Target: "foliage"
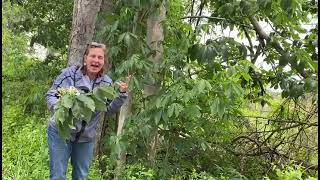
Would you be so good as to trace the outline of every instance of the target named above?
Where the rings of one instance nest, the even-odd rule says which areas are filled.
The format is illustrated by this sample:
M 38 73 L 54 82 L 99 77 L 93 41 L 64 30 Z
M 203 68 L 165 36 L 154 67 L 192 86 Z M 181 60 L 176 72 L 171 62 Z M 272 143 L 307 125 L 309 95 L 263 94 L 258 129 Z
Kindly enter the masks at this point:
M 46 124 L 37 124 L 36 121 L 45 121 L 45 118 L 34 117 L 30 116 L 29 117 L 21 116 L 22 112 L 21 106 L 19 107 L 10 105 L 6 105 L 4 112 L 3 122 L 5 125 L 3 129 L 3 141 L 2 145 L 3 149 L 2 152 L 3 168 L 2 177 L 5 179 L 27 179 L 31 177 L 35 179 L 48 178 L 48 169 L 47 162 L 48 164 L 46 140 L 45 131 Z
M 244 157 L 246 163 L 237 163 L 239 154 L 235 151 L 239 145 L 239 153 L 244 156 L 250 155 L 251 144 L 245 141 L 237 140 L 241 135 L 251 131 L 259 120 L 255 121 L 245 116 L 239 109 L 247 104 L 261 104 L 263 108 L 273 106 L 272 98 L 265 89 L 269 87 L 282 90 L 282 97 L 295 102 L 309 97 L 308 93 L 314 94 L 317 89 L 317 61 L 310 61 L 306 54 L 313 54 L 317 55 L 313 45 L 308 46 L 309 39 L 316 37 L 312 28 L 305 31 L 304 39 L 298 38 L 296 34 L 301 33 L 301 24 L 311 22 L 306 16 L 315 12 L 302 11 L 297 7 L 314 7 L 297 1 L 295 5 L 290 5 L 290 12 L 283 8 L 283 2 L 272 2 L 272 9 L 282 15 L 282 20 L 272 14 L 266 6 L 271 6 L 270 1 L 231 1 L 227 3 L 223 1 L 202 1 L 199 6 L 193 5 L 201 12 L 201 7 L 212 13 L 212 19 L 195 21 L 191 18 L 189 22 L 179 19 L 188 13 L 182 9 L 188 4 L 181 1 L 171 1 L 165 23 L 165 39 L 164 43 L 165 51 L 163 62 L 160 66 L 142 66 L 149 56 L 148 51 L 144 51 L 145 45 L 132 34 L 136 32 L 139 38 L 146 36 L 138 30 L 129 32 L 134 24 L 135 14 L 145 13 L 146 17 L 140 16 L 137 29 L 143 29 L 149 12 L 144 5 L 136 6 L 119 3 L 112 16 L 124 17 L 117 22 L 111 21 L 103 33 L 110 37 L 108 42 L 112 45 L 110 53 L 111 59 L 125 59 L 115 71 L 121 74 L 134 74 L 130 90 L 134 93 L 133 114 L 127 121 L 122 136 L 110 138 L 118 140 L 110 144 L 119 148 L 114 148 L 116 158 L 124 149 L 129 155 L 128 162 L 138 159 L 146 160 L 147 146 L 151 142 L 149 138 L 157 127 L 159 131 L 159 144 L 158 155 L 161 162 L 170 164 L 189 171 L 195 166 L 207 172 L 216 173 L 216 170 L 207 164 L 217 163 L 223 167 L 227 167 L 231 164 L 238 164 L 234 168 L 251 176 L 258 177 L 265 173 L 262 169 L 266 168 L 268 159 L 259 153 L 254 154 L 254 158 Z M 287 145 L 283 145 L 279 138 L 300 137 L 298 129 L 302 126 L 302 122 L 312 126 L 314 118 L 306 119 L 296 115 L 287 117 L 288 123 L 301 118 L 292 129 L 281 128 L 289 125 L 285 123 L 273 123 L 268 126 L 270 122 L 276 121 L 283 116 L 274 115 L 284 104 L 274 107 L 276 112 L 262 114 L 263 119 L 269 119 L 268 125 L 261 122 L 258 128 L 267 127 L 266 132 L 258 136 L 258 140 L 263 139 L 262 143 L 269 142 L 273 145 L 267 148 L 275 148 L 282 152 L 289 153 Z M 270 34 L 271 39 L 264 40 L 257 45 L 253 45 L 254 32 L 249 19 L 253 16 L 260 20 L 268 22 L 275 32 Z M 139 98 L 147 81 L 156 82 L 160 80 L 161 89 L 154 97 L 146 98 Z M 218 36 L 214 32 L 214 28 L 221 27 L 225 28 L 236 29 L 240 38 L 229 37 L 223 34 Z M 255 56 L 261 56 L 267 64 L 273 68 L 269 70 L 258 67 Z M 289 55 L 275 49 L 274 44 L 268 41 L 278 41 Z M 233 155 L 229 158 L 218 161 L 208 159 L 209 154 L 217 159 L 219 154 L 223 157 Z M 148 73 L 149 68 L 158 69 L 159 74 L 155 76 Z M 295 44 L 297 39 L 301 40 L 305 46 Z M 170 173 L 176 173 L 165 167 L 168 178 Z M 200 152 L 205 155 L 194 156 L 194 152 Z M 303 109 L 295 109 L 296 112 L 303 113 Z M 314 133 L 311 127 L 307 136 Z M 136 46 L 132 47 L 131 41 L 136 41 Z M 204 35 L 207 40 L 203 43 L 201 39 Z M 308 62 L 309 66 L 302 66 L 303 62 Z M 252 112 L 251 107 L 242 108 Z M 247 151 L 244 144 L 250 144 Z M 315 147 L 310 141 L 307 145 Z M 293 15 L 286 17 L 282 14 L 288 14 Z M 288 27 L 295 30 L 290 32 Z M 299 24 L 295 23 L 299 17 Z M 313 102 L 318 102 L 315 97 Z M 288 69 L 284 71 L 286 64 Z M 245 38 L 248 43 L 244 44 Z M 141 105 L 141 101 L 146 104 Z M 118 36 L 120 40 L 116 41 Z M 298 81 L 295 76 L 299 77 Z
M 67 88 L 58 88 L 56 93 L 59 98 L 58 101 L 54 107 L 54 111 L 53 115 L 57 129 L 59 134 L 62 139 L 69 139 L 71 136 L 71 131 L 76 129 L 75 125 L 80 119 L 89 122 L 92 116 L 92 113 L 96 111 L 106 111 L 107 109 L 106 103 L 107 99 L 115 99 L 115 92 L 114 87 L 109 86 L 105 86 L 101 86 L 94 88 L 92 92 L 85 93 L 79 90 L 72 86 Z
M 303 171 L 304 171 L 302 167 L 300 166 L 294 165 L 292 166 L 288 166 L 284 168 L 280 168 L 274 167 L 274 169 L 276 173 L 278 179 L 281 180 L 299 179 L 314 180 L 318 179 L 317 177 L 307 176 L 308 177 L 303 177 Z M 269 177 L 266 177 L 266 179 L 269 179 Z
M 26 32 L 31 33 L 30 46 L 31 48 L 35 42 L 48 48 L 52 48 L 56 50 L 60 50 L 60 53 L 66 53 L 66 48 L 68 44 L 69 40 L 69 36 L 71 28 L 73 3 L 72 1 L 64 2 L 66 1 L 56 1 L 58 0 L 48 2 L 41 0 L 32 1 L 20 0 L 13 0 L 11 4 L 17 5 L 24 8 L 24 13 L 21 19 L 11 24 L 9 27 L 18 33 L 22 33 Z

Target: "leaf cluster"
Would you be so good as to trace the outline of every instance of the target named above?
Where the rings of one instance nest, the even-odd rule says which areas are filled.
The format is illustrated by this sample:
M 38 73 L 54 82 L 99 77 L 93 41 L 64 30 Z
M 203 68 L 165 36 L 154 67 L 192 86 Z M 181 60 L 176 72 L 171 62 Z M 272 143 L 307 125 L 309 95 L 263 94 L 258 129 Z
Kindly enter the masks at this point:
M 91 119 L 93 112 L 98 111 L 107 111 L 107 105 L 106 103 L 108 99 L 110 100 L 114 99 L 115 95 L 115 91 L 113 87 L 109 86 L 101 86 L 94 88 L 93 92 L 78 94 L 80 95 L 74 94 L 65 94 L 60 97 L 54 108 L 54 112 L 53 117 L 55 121 L 59 135 L 64 139 L 68 139 L 71 138 L 71 133 L 77 131 L 76 124 L 82 120 L 86 121 L 88 123 Z

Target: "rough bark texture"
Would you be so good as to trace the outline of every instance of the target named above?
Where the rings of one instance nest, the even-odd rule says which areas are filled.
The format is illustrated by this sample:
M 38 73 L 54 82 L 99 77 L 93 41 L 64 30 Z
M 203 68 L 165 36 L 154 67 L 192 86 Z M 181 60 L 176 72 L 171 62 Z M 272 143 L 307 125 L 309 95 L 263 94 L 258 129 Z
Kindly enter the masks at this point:
M 113 1 L 111 0 L 102 0 L 100 11 L 111 12 L 113 12 L 114 6 Z
M 74 2 L 73 17 L 72 28 L 70 38 L 69 46 L 68 61 L 68 66 L 81 63 L 84 52 L 87 44 L 91 42 L 93 37 L 94 32 L 95 22 L 96 16 L 100 8 L 101 4 L 101 0 L 75 0 Z
M 159 8 L 159 13 L 154 13 L 149 16 L 147 20 L 147 41 L 148 45 L 153 53 L 153 54 L 150 58 L 151 61 L 156 64 L 160 64 L 162 60 L 163 54 L 163 48 L 162 43 L 164 39 L 163 31 L 162 22 L 165 18 L 166 10 L 164 4 L 162 3 Z M 158 130 L 156 126 L 155 129 L 151 135 L 148 153 L 148 158 L 152 164 L 154 164 L 156 155 L 156 151 L 158 142 Z M 144 88 L 144 95 L 147 97 L 156 94 L 159 89 L 160 85 L 160 80 L 161 79 L 157 78 L 158 73 L 157 70 L 153 70 L 153 72 L 151 72 L 155 77 L 156 81 L 154 82 L 149 82 Z

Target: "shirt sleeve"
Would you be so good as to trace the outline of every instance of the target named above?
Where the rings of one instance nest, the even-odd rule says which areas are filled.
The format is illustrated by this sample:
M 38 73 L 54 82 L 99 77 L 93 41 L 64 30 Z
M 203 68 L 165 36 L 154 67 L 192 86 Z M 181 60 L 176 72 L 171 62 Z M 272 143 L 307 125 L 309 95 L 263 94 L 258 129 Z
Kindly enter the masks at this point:
M 119 92 L 117 97 L 115 99 L 108 101 L 107 100 L 107 104 L 108 106 L 107 111 L 106 113 L 110 114 L 117 113 L 120 109 L 121 107 L 124 103 L 128 96 L 128 93 L 126 92 Z M 109 77 L 106 76 L 107 85 L 108 83 L 111 86 L 113 82 L 112 81 Z
M 111 102 L 108 107 L 107 111 L 108 115 L 110 113 L 115 113 L 119 111 L 121 107 L 124 103 L 128 96 L 128 93 L 126 92 L 124 93 L 125 92 L 120 93 L 122 92 L 119 92 L 118 97 L 117 97 L 113 100 Z
M 61 87 L 66 85 L 66 81 L 67 81 L 69 76 L 66 70 L 62 70 L 61 74 L 55 79 L 52 85 L 45 95 L 45 97 L 47 105 L 49 111 L 52 111 L 58 99 L 57 95 L 56 97 L 57 88 Z

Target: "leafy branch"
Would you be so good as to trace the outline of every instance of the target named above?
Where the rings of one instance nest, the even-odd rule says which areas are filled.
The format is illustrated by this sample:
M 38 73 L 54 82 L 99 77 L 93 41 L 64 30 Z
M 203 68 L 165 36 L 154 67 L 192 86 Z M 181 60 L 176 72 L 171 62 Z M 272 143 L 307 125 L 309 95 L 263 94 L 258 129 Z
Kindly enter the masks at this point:
M 84 120 L 88 123 L 91 119 L 92 113 L 96 111 L 107 111 L 107 105 L 106 103 L 108 99 L 115 99 L 115 92 L 114 87 L 105 85 L 106 86 L 102 86 L 94 88 L 92 92 L 84 93 L 73 91 L 67 91 L 72 88 L 66 88 L 58 90 L 60 98 L 59 98 L 57 103 L 54 108 L 54 113 L 53 115 L 58 132 L 61 138 L 65 140 L 71 138 L 71 130 L 77 130 L 75 126 L 78 121 Z M 75 89 L 74 87 L 71 89 Z

